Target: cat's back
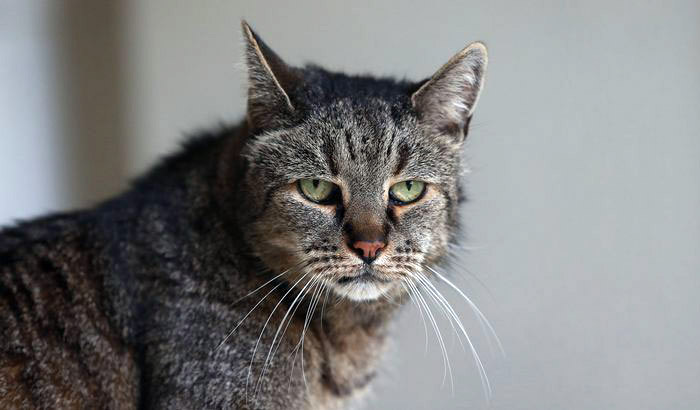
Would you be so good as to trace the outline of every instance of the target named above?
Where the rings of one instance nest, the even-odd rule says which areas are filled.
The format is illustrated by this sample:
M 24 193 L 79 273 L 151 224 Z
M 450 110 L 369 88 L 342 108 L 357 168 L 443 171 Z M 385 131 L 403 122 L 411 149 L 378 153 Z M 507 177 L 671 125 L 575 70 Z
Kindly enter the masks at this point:
M 43 218 L 0 231 L 0 378 L 0 408 L 41 408 L 47 405 L 62 408 L 82 408 L 86 406 L 104 408 L 123 408 L 136 407 L 138 392 L 136 384 L 138 376 L 134 355 L 110 323 L 107 303 L 103 293 L 103 268 L 100 261 L 99 244 L 91 237 L 89 225 L 82 214 L 74 213 Z

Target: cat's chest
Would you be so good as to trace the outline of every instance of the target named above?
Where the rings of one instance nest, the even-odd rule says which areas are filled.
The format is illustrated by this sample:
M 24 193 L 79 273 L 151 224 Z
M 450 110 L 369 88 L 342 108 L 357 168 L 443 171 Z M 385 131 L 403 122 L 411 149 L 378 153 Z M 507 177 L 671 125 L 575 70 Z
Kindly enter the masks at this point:
M 341 331 L 337 329 L 329 331 L 318 325 L 314 330 L 318 343 L 318 365 L 320 384 L 323 394 L 324 401 L 335 402 L 343 402 L 356 399 L 366 393 L 377 373 L 377 369 L 380 358 L 385 349 L 385 337 L 383 333 L 373 328 L 359 328 Z

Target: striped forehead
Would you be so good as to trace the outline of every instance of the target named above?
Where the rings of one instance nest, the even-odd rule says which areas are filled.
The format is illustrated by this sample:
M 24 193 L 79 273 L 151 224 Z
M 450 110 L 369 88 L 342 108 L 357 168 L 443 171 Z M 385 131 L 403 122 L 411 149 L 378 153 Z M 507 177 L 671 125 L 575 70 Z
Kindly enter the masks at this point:
M 378 181 L 380 185 L 388 178 L 409 179 L 420 179 L 429 182 L 434 182 L 453 172 L 452 165 L 459 150 L 449 144 L 422 135 L 416 127 L 390 123 L 381 126 L 369 127 L 354 127 L 345 129 L 340 133 L 335 133 L 331 144 L 326 145 L 322 151 L 332 175 L 356 182 L 367 182 Z
M 256 141 L 252 156 L 256 164 L 265 164 L 271 174 L 275 174 L 281 179 L 315 178 L 344 181 L 349 184 L 367 187 L 381 187 L 387 179 L 394 177 L 421 179 L 432 182 L 451 170 L 441 168 L 451 160 L 446 155 L 449 151 L 438 142 L 421 135 L 414 121 L 392 117 L 386 110 L 374 110 L 370 113 L 338 109 L 329 113 L 321 112 L 296 127 L 263 135 Z

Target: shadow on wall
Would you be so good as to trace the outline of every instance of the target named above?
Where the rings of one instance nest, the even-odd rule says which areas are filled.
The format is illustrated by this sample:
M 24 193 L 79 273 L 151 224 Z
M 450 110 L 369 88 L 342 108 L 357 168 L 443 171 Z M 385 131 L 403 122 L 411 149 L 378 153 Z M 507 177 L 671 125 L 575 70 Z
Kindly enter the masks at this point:
M 89 204 L 113 194 L 125 186 L 126 172 L 126 137 L 124 133 L 124 56 L 121 35 L 125 7 L 122 2 L 67 1 L 51 3 L 50 18 L 55 45 L 57 105 L 60 118 L 61 129 L 56 132 L 63 137 L 63 155 L 68 203 L 81 206 Z

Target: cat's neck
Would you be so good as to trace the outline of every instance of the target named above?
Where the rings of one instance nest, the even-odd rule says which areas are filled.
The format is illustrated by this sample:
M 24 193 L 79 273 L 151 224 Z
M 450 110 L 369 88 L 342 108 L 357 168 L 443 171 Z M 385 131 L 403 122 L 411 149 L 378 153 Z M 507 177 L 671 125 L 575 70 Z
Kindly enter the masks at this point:
M 356 302 L 342 298 L 326 308 L 322 316 L 314 322 L 312 330 L 318 341 L 322 358 L 321 367 L 323 385 L 329 397 L 343 397 L 353 392 L 357 394 L 365 390 L 376 375 L 381 358 L 386 348 L 386 342 L 389 324 L 400 306 L 400 303 L 391 303 L 383 299 L 369 302 Z
M 322 319 L 327 323 L 326 327 L 328 336 L 333 337 L 355 331 L 361 331 L 381 337 L 383 337 L 385 327 L 393 317 L 400 306 L 399 302 L 380 299 L 374 301 L 358 302 L 342 298 L 335 301 L 324 311 Z

